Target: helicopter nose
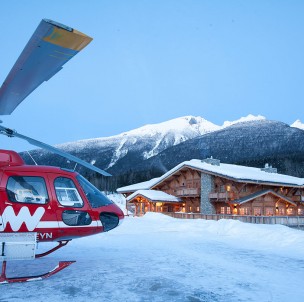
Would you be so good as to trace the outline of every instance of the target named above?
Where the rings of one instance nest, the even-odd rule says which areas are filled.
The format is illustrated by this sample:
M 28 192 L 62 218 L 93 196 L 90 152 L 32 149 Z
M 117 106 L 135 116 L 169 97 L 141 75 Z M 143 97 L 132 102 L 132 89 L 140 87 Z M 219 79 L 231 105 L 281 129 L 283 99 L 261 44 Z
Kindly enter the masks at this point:
M 116 215 L 117 214 L 104 212 L 100 214 L 100 220 L 103 226 L 103 230 L 106 232 L 113 229 L 118 226 L 119 222 L 119 217 Z

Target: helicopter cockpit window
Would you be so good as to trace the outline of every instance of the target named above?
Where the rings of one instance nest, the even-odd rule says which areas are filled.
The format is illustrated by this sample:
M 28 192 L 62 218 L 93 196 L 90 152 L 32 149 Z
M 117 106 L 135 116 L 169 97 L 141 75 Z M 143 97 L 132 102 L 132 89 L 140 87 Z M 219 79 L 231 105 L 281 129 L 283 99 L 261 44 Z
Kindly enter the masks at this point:
M 64 206 L 79 207 L 83 207 L 83 201 L 74 183 L 70 178 L 62 177 L 57 177 L 54 182 L 57 198 L 60 204 Z
M 87 180 L 83 177 L 81 175 L 77 175 L 76 177 L 86 196 L 92 208 L 96 208 L 112 204 L 114 203 L 108 198 L 94 186 Z
M 9 200 L 13 202 L 27 203 L 40 204 L 44 204 L 48 202 L 48 196 L 45 182 L 42 177 L 22 176 L 12 176 L 9 177 L 6 190 L 8 195 Z

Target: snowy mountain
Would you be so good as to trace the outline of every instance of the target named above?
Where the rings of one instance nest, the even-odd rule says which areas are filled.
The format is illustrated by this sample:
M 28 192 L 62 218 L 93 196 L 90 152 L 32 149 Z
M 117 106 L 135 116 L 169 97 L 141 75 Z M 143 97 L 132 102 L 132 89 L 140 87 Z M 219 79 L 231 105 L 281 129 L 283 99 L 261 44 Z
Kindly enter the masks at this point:
M 182 161 L 196 158 L 215 157 L 224 162 L 261 167 L 267 162 L 273 164 L 282 173 L 304 177 L 304 131 L 280 122 L 270 121 L 261 116 L 248 115 L 235 121 L 225 122 L 222 126 L 216 125 L 200 117 L 186 116 L 158 124 L 147 125 L 115 136 L 91 139 L 68 143 L 56 146 L 113 174 L 111 188 L 125 185 L 157 177 Z M 76 164 L 67 162 L 64 158 L 41 150 L 34 150 L 30 153 L 39 164 L 53 165 L 73 169 Z M 79 166 L 76 169 L 93 181 L 97 178 L 89 171 Z M 34 164 L 25 152 L 23 157 L 27 163 Z M 101 188 L 105 184 L 98 183 Z
M 111 168 L 122 160 L 127 160 L 135 154 L 138 161 L 147 159 L 158 154 L 169 147 L 173 146 L 190 139 L 221 129 L 222 128 L 200 117 L 186 116 L 157 124 L 148 125 L 126 132 L 114 136 L 84 140 L 57 145 L 56 147 L 80 157 L 81 158 L 85 157 L 87 161 L 102 167 L 106 170 Z M 39 157 L 43 156 L 44 152 L 39 151 Z
M 157 124 L 150 124 L 115 136 L 91 139 L 84 140 L 57 145 L 56 147 L 66 151 L 78 154 L 83 152 L 83 150 L 95 148 L 102 149 L 112 149 L 112 155 L 106 157 L 107 161 L 102 163 L 105 169 L 109 169 L 115 165 L 118 161 L 122 159 L 130 152 L 137 152 L 140 159 L 146 160 L 158 154 L 168 148 L 190 139 L 228 127 L 234 124 L 257 120 L 262 120 L 266 117 L 258 116 L 254 116 L 250 114 L 235 121 L 227 121 L 221 126 L 212 123 L 201 117 L 189 116 L 181 117 Z M 91 157 L 89 161 L 97 164 L 98 158 Z
M 245 117 L 241 117 L 240 119 L 233 121 L 225 121 L 222 126 L 221 128 L 226 128 L 232 125 L 240 123 L 248 122 L 253 121 L 265 120 L 267 119 L 263 116 L 259 115 L 255 116 L 251 114 L 249 114 L 249 115 Z
M 299 119 L 295 121 L 291 126 L 292 127 L 298 128 L 299 129 L 304 130 L 304 123 L 302 123 Z
M 288 174 L 301 177 L 304 177 L 304 131 L 280 122 L 261 119 L 244 123 L 239 123 L 215 132 L 204 135 L 172 147 L 165 150 L 157 156 L 145 161 L 139 169 L 160 169 L 160 173 L 163 173 L 181 162 L 195 158 L 200 159 L 212 156 L 220 160 L 225 163 L 230 163 L 239 164 L 247 166 L 262 167 L 268 162 L 278 169 L 279 173 Z

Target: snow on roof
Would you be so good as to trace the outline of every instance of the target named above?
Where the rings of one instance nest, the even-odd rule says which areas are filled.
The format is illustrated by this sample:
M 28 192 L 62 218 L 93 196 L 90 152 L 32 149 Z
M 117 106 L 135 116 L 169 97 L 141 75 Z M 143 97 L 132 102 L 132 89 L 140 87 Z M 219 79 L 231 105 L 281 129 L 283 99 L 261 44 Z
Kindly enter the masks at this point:
M 150 189 L 152 185 L 156 182 L 157 182 L 158 178 L 154 178 L 152 179 L 147 181 L 134 184 L 119 188 L 117 190 L 118 193 L 130 192 L 140 190 L 145 190 Z
M 203 160 L 193 159 L 192 160 L 183 162 L 173 168 L 159 178 L 155 178 L 145 182 L 135 184 L 117 189 L 118 192 L 130 192 L 142 189 L 150 189 L 154 187 L 165 179 L 184 167 L 189 167 L 200 171 L 233 179 L 237 181 L 259 183 L 265 183 L 290 186 L 304 186 L 304 178 L 300 178 L 292 176 L 281 174 L 275 173 L 271 173 L 263 171 L 259 168 L 237 165 L 220 163 L 220 165 L 214 165 L 201 161 Z
M 159 178 L 152 186 L 154 186 L 175 172 L 186 166 L 205 172 L 230 178 L 232 178 L 238 181 L 248 182 L 263 183 L 272 183 L 281 185 L 300 186 L 304 186 L 304 178 L 300 178 L 292 176 L 281 174 L 275 173 L 271 173 L 263 171 L 259 168 L 237 165 L 220 163 L 220 165 L 213 165 L 197 159 L 192 159 L 192 160 L 183 162 L 172 169 Z
M 140 195 L 152 201 L 171 202 L 179 202 L 183 201 L 181 199 L 177 197 L 166 193 L 162 191 L 152 190 L 137 190 L 137 191 L 130 195 L 126 200 L 129 201 L 136 197 L 136 196 Z

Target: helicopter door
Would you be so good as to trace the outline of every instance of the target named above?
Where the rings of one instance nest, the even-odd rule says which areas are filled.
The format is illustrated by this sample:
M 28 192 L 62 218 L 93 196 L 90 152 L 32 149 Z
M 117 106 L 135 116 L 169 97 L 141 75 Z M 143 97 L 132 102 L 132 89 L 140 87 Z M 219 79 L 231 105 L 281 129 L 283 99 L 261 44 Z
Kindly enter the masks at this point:
M 6 192 L 6 202 L 2 204 L 2 222 L 7 230 L 7 231 L 22 232 L 38 232 L 40 240 L 48 239 L 48 241 L 52 241 L 53 234 L 52 233 L 54 223 L 58 223 L 54 212 L 53 214 L 49 209 L 51 206 L 50 197 L 48 192 L 46 179 L 41 175 L 41 171 L 37 177 L 37 173 L 28 172 L 16 173 L 8 171 L 6 175 L 2 178 L 1 187 L 4 187 Z
M 58 204 L 57 214 L 57 218 L 59 222 L 60 233 L 61 232 L 64 239 L 70 239 L 75 238 L 80 236 L 84 236 L 92 234 L 92 227 L 93 229 L 97 228 L 97 222 L 92 220 L 91 214 L 92 210 L 85 199 L 81 194 L 79 189 L 77 186 L 77 180 L 71 177 L 63 175 L 54 175 L 52 182 Z

